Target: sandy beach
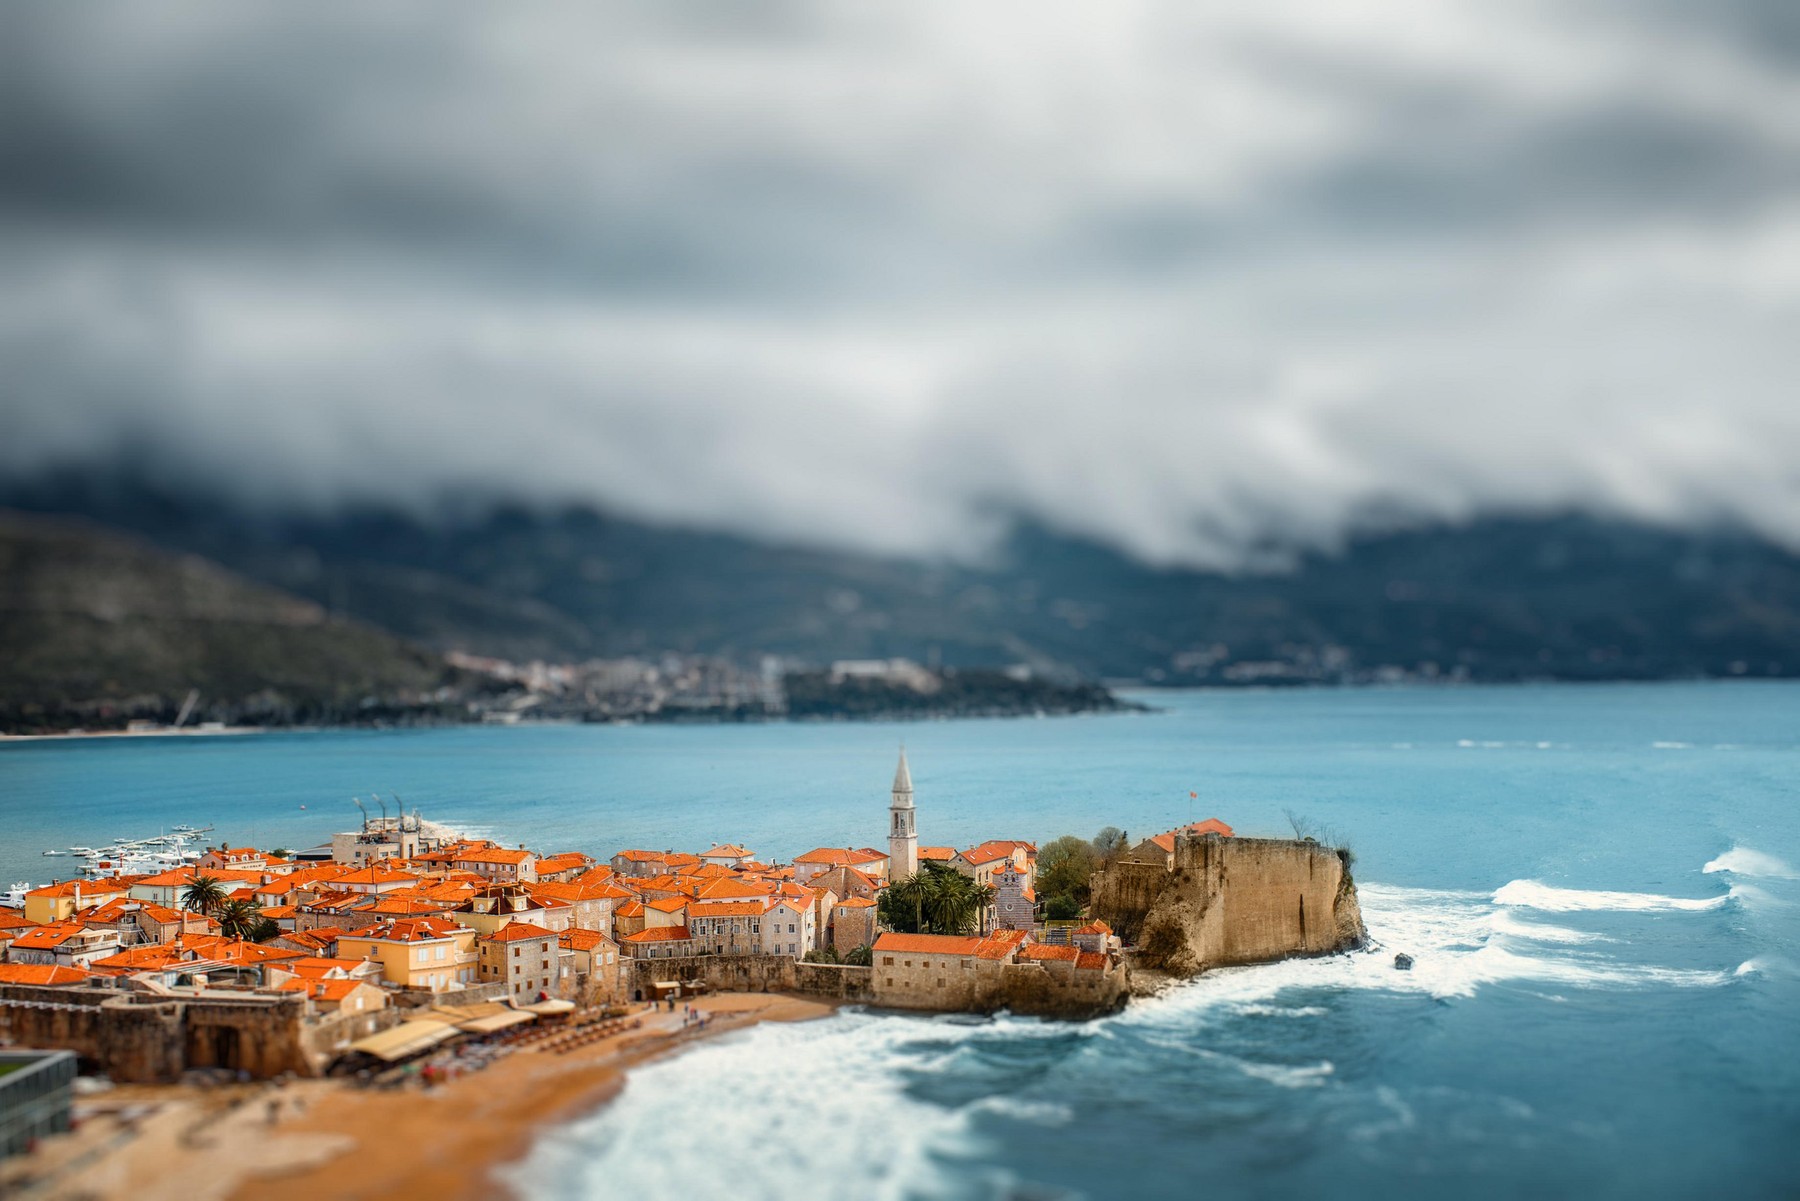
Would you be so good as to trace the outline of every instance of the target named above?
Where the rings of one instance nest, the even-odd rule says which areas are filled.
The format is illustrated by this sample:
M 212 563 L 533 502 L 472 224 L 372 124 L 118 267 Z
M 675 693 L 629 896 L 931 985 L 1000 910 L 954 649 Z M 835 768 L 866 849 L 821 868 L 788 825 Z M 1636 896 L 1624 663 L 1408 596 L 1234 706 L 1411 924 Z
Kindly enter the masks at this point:
M 431 1088 L 365 1089 L 335 1079 L 202 1090 L 183 1086 L 121 1087 L 82 1104 L 94 1113 L 79 1131 L 0 1173 L 0 1194 L 52 1201 L 367 1201 L 419 1197 L 443 1201 L 477 1201 L 511 1193 L 495 1171 L 522 1158 L 541 1131 L 591 1111 L 618 1094 L 631 1067 L 703 1040 L 765 1021 L 801 1021 L 828 1015 L 834 1004 L 776 994 L 722 994 L 690 1002 L 712 1018 L 705 1029 L 683 1028 L 680 1013 L 645 1011 L 640 1027 L 563 1054 L 526 1047 L 477 1072 Z M 19 1179 L 20 1168 L 36 1180 Z

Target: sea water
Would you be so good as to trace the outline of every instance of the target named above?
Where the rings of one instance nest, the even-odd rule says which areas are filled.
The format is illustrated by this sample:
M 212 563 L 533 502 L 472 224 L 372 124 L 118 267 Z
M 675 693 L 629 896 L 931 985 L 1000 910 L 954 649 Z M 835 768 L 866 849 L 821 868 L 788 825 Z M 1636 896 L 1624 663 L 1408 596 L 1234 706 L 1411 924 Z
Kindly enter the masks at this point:
M 1349 841 L 1374 951 L 1217 972 L 1102 1021 L 1077 1024 L 846 1011 L 814 1023 L 760 1026 L 638 1070 L 615 1105 L 549 1134 L 515 1175 L 529 1197 L 1113 1198 L 1270 1197 L 1795 1197 L 1800 1183 L 1800 686 L 1747 683 L 1152 694 L 1161 712 L 1135 716 L 910 724 L 521 728 L 12 744 L 0 748 L 0 878 L 49 878 L 41 850 L 206 823 L 233 844 L 309 846 L 358 819 L 349 796 L 377 792 L 455 826 L 548 850 L 687 847 L 731 839 L 776 859 L 822 844 L 880 845 L 896 744 L 908 744 L 923 842 L 962 845 L 987 837 L 1050 838 L 1116 824 L 1138 837 L 1215 814 L 1245 833 L 1284 834 L 1289 811 L 1331 826 Z

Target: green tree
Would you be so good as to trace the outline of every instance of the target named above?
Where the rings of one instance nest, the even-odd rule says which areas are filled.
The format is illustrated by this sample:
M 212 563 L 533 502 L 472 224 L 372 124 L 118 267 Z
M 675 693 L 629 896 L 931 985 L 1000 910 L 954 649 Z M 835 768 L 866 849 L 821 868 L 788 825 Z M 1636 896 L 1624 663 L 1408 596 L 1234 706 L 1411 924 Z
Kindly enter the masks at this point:
M 843 955 L 842 961 L 845 965 L 868 967 L 873 965 L 873 949 L 871 945 L 864 945 L 852 949 Z
M 196 874 L 181 895 L 182 904 L 186 909 L 209 916 L 226 903 L 226 890 L 218 879 L 201 874 Z
M 803 958 L 804 962 L 831 964 L 839 964 L 839 957 L 835 949 L 830 947 L 821 947 L 807 952 Z
M 1109 866 L 1116 859 L 1130 848 L 1129 836 L 1125 831 L 1109 825 L 1096 834 L 1091 844 L 1096 855 L 1101 861 L 1103 866 Z
M 977 928 L 983 908 L 993 899 L 994 890 L 943 864 L 927 863 L 912 877 L 892 884 L 880 894 L 878 908 L 881 921 L 889 930 L 904 933 L 969 934 Z
M 1082 906 L 1074 898 L 1065 894 L 1059 894 L 1048 899 L 1045 904 L 1045 917 L 1051 920 L 1072 920 L 1081 916 Z
M 229 938 L 250 939 L 258 928 L 258 924 L 268 920 L 262 917 L 260 907 L 251 900 L 225 900 L 212 914 L 219 923 L 221 934 Z
M 1060 897 L 1071 898 L 1078 908 L 1086 904 L 1089 894 L 1089 877 L 1098 868 L 1099 857 L 1093 844 L 1072 835 L 1060 837 L 1045 845 L 1040 851 L 1037 865 L 1036 892 L 1047 901 Z

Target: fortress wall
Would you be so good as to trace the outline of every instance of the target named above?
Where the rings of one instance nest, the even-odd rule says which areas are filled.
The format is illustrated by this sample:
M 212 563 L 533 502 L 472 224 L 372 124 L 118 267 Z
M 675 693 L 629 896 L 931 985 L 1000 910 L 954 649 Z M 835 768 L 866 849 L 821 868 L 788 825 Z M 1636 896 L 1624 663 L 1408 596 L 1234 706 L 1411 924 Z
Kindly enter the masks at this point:
M 1093 877 L 1093 912 L 1137 948 L 1136 965 L 1151 971 L 1190 976 L 1210 967 L 1266 962 L 1293 956 L 1336 952 L 1360 945 L 1365 937 L 1352 883 L 1348 879 L 1344 862 L 1334 849 L 1308 841 L 1205 836 L 1177 838 L 1173 868 L 1130 862 L 1121 862 Z
M 842 965 L 804 963 L 788 957 L 769 955 L 708 955 L 683 957 L 630 959 L 630 974 L 625 985 L 628 997 L 639 992 L 648 999 L 654 982 L 679 981 L 704 983 L 710 991 L 801 993 L 851 1001 L 870 999 L 870 968 Z
M 1177 847 L 1176 874 L 1189 873 L 1210 897 L 1196 952 L 1205 966 L 1262 962 L 1297 954 L 1320 954 L 1342 949 L 1336 910 L 1345 867 L 1334 850 L 1313 843 L 1279 840 L 1206 837 L 1182 840 Z
M 171 1081 L 191 1067 L 219 1067 L 265 1077 L 291 1071 L 305 1075 L 316 1074 L 317 1066 L 308 1054 L 303 1032 L 304 1000 L 298 996 L 243 998 L 169 998 L 146 1000 L 111 989 L 0 986 L 0 1028 L 18 1045 L 71 1049 L 89 1066 L 125 1083 Z

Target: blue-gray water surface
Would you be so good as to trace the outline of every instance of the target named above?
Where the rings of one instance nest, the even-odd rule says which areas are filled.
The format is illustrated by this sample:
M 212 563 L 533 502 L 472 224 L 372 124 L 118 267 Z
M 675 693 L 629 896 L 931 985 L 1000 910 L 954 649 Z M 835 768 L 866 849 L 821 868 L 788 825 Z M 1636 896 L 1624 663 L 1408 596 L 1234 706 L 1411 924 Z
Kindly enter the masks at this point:
M 1254 1197 L 1791 1197 L 1800 1194 L 1800 770 L 1800 685 L 1712 684 L 1156 694 L 1152 715 L 914 724 L 514 728 L 21 743 L 0 746 L 0 880 L 50 878 L 45 849 L 209 823 L 233 843 L 311 846 L 356 817 L 349 796 L 394 793 L 450 825 L 549 850 L 746 843 L 765 857 L 881 839 L 896 743 L 909 747 L 924 842 L 962 845 L 986 837 L 1049 838 L 1114 824 L 1141 835 L 1214 814 L 1246 833 L 1283 834 L 1289 809 L 1333 826 L 1351 841 L 1375 952 L 1214 973 L 1104 1021 L 1081 1024 L 915 1017 L 851 1010 L 812 1024 L 756 1027 L 638 1071 L 617 1104 L 549 1135 L 516 1176 L 531 1197 L 1137 1198 Z M 1416 958 L 1409 974 L 1390 966 L 1400 950 Z

